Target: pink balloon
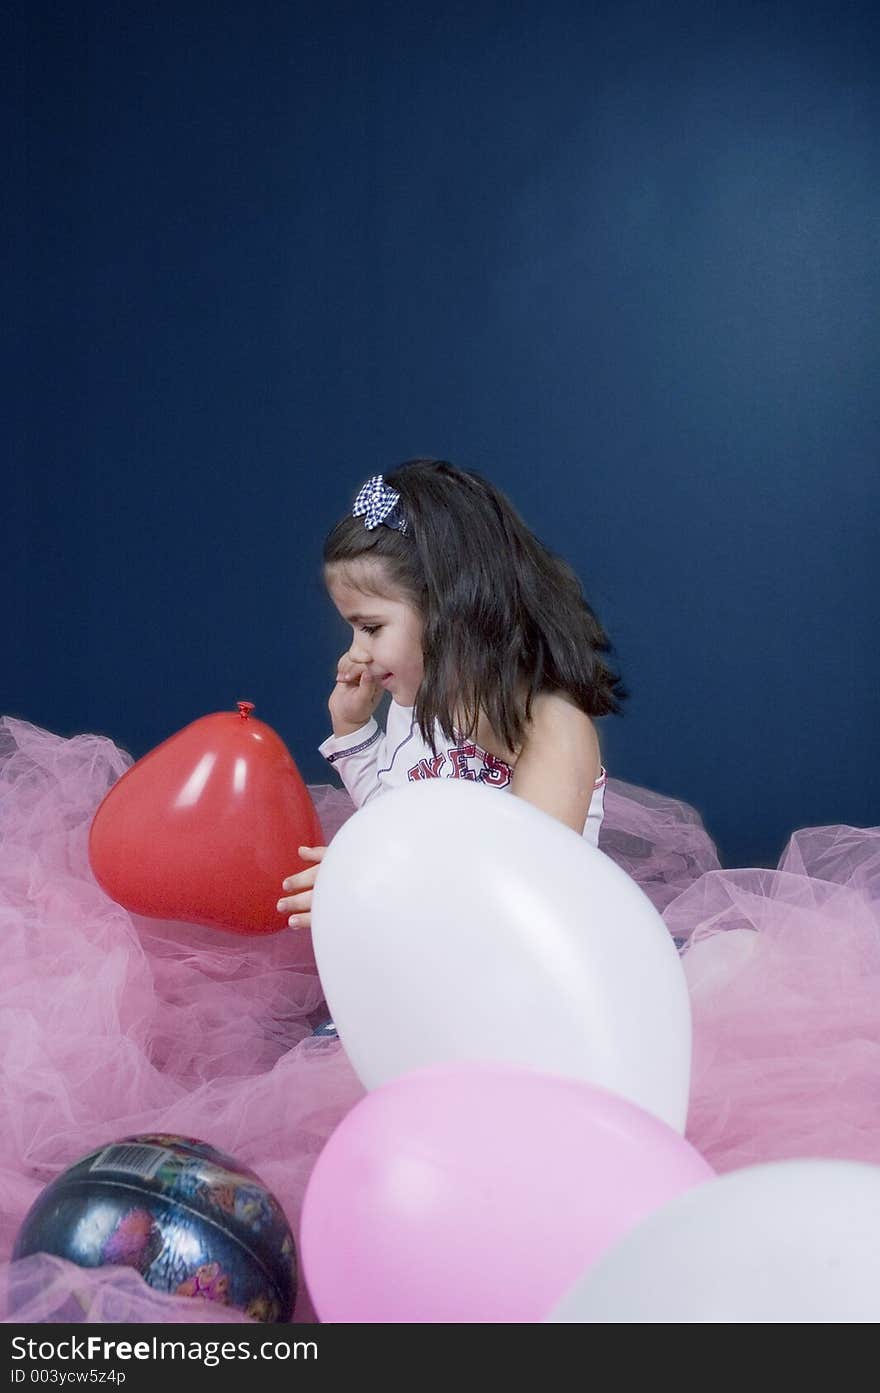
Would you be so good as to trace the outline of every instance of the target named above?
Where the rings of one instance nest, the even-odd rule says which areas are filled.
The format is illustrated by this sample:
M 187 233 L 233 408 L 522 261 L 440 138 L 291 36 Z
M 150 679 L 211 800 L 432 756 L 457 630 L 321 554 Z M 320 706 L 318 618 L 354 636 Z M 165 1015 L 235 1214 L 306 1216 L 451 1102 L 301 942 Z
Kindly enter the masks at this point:
M 708 1164 L 675 1130 L 627 1100 L 591 1084 L 497 1063 L 457 1063 L 417 1070 L 373 1090 L 353 1108 L 327 1142 L 311 1175 L 302 1210 L 301 1246 L 304 1274 L 317 1312 L 323 1322 L 541 1322 L 584 1270 L 649 1212 L 714 1175 Z

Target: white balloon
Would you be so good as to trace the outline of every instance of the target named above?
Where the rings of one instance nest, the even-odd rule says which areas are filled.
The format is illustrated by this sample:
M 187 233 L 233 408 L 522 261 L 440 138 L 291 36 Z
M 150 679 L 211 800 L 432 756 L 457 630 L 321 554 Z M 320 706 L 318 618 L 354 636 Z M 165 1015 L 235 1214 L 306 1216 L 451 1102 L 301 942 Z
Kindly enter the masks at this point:
M 782 1161 L 746 1168 L 708 1181 L 673 1200 L 639 1223 L 574 1285 L 549 1317 L 551 1323 L 870 1323 L 880 1321 L 880 1167 L 857 1162 L 807 1159 Z
M 365 1087 L 373 1088 L 418 1067 L 467 1059 L 506 1061 L 607 1086 L 682 1132 L 686 1116 L 690 1071 L 691 1035 L 689 998 L 681 964 L 664 922 L 645 895 L 617 865 L 573 831 L 520 798 L 452 780 L 427 780 L 383 795 L 364 807 L 340 829 L 328 848 L 313 892 L 312 923 L 315 954 L 329 1009 L 353 1065 Z

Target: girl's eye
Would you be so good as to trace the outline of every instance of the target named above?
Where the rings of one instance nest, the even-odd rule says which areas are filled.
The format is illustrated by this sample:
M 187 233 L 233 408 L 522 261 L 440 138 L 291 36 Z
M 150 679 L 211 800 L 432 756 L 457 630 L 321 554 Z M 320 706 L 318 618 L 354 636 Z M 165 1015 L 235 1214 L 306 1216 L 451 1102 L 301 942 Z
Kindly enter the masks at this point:
M 375 634 L 381 626 L 377 625 L 371 626 L 363 625 L 365 626 L 361 626 L 363 632 L 369 635 Z

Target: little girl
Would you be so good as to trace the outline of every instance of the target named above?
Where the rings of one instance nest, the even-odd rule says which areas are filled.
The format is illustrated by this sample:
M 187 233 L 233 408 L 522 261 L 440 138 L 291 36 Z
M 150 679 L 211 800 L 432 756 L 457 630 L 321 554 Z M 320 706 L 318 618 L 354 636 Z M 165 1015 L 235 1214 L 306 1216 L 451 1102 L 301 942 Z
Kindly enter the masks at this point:
M 443 461 L 416 458 L 386 477 L 375 475 L 359 491 L 351 513 L 334 528 L 323 548 L 325 582 L 334 605 L 353 630 L 353 644 L 339 660 L 336 683 L 328 703 L 334 732 L 319 748 L 338 773 L 357 808 L 386 790 L 423 778 L 460 778 L 507 790 L 529 801 L 597 845 L 606 780 L 593 718 L 618 711 L 626 692 L 604 659 L 611 647 L 571 568 L 542 545 L 503 495 L 485 479 Z M 294 928 L 308 926 L 317 864 L 282 883 L 289 895 L 277 904 Z M 384 734 L 373 717 L 385 691 L 392 695 Z M 326 847 L 301 847 L 301 858 L 320 863 Z

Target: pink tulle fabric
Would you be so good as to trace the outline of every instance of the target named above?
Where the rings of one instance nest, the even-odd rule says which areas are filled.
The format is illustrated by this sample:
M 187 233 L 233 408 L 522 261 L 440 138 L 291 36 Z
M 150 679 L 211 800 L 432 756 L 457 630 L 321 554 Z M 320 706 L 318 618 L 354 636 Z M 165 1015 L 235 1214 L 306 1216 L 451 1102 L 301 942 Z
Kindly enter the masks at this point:
M 44 1186 L 81 1156 L 102 1143 L 140 1132 L 181 1133 L 208 1141 L 253 1168 L 282 1204 L 296 1233 L 307 1177 L 328 1135 L 363 1092 L 338 1041 L 311 1033 L 327 1014 L 306 934 L 254 938 L 135 917 L 107 898 L 93 878 L 86 855 L 89 824 L 103 796 L 133 761 L 109 739 L 86 733 L 67 740 L 24 721 L 0 718 L 0 928 L 3 950 L 0 1002 L 3 1125 L 0 1138 L 0 1317 L 13 1322 L 154 1322 L 247 1319 L 232 1310 L 152 1291 L 128 1268 L 84 1270 L 53 1256 L 8 1262 L 21 1220 Z M 599 845 L 644 888 L 682 949 L 694 1012 L 694 1069 L 688 1136 L 717 1171 L 792 1155 L 880 1159 L 880 829 L 814 828 L 795 833 L 777 870 L 723 870 L 697 813 L 686 804 L 611 779 Z M 346 792 L 323 784 L 310 788 L 328 842 L 354 810 Z M 315 1319 L 302 1282 L 295 1321 Z

